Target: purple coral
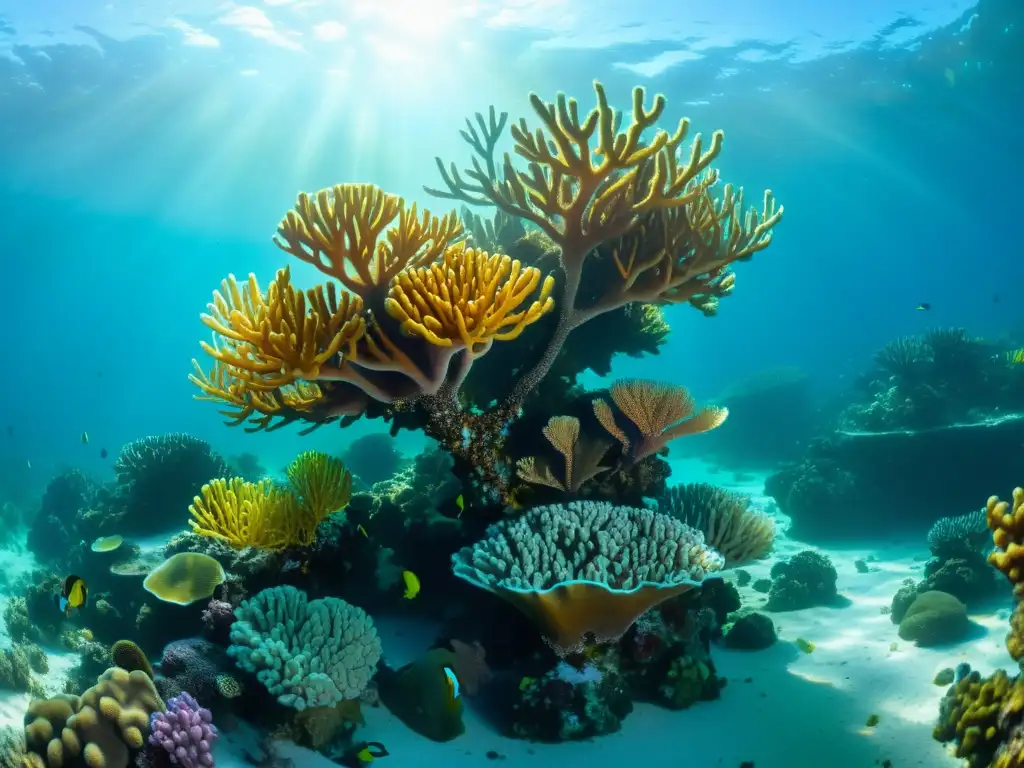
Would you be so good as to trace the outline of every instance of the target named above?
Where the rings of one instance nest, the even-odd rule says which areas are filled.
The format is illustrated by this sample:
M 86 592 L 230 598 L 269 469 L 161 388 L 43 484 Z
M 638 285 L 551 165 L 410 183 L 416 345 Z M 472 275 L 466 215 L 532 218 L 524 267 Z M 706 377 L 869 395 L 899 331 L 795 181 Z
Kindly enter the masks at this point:
M 190 694 L 184 692 L 168 700 L 166 712 L 153 712 L 150 719 L 151 734 L 148 741 L 151 745 L 164 749 L 168 754 L 172 763 L 188 768 L 213 768 L 212 746 L 219 736 L 217 729 L 212 723 L 212 716 L 209 710 L 200 706 Z
M 229 645 L 230 627 L 235 620 L 234 613 L 234 606 L 229 602 L 212 598 L 209 602 L 207 607 L 202 613 L 202 617 L 208 636 L 218 643 L 224 645 Z

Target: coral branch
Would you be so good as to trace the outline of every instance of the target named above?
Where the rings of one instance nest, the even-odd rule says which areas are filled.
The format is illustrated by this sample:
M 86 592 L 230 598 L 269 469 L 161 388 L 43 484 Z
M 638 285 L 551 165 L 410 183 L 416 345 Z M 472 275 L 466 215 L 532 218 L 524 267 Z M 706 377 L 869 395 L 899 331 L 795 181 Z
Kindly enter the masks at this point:
M 517 473 L 520 478 L 529 483 L 543 485 L 560 490 L 575 492 L 586 482 L 610 468 L 599 465 L 610 445 L 607 441 L 580 438 L 580 420 L 567 416 L 555 416 L 549 420 L 543 431 L 544 436 L 555 450 L 563 457 L 564 465 L 561 481 L 556 476 L 548 462 L 542 458 L 531 456 L 524 457 L 517 462 Z
M 723 423 L 728 415 L 728 409 L 712 406 L 697 410 L 693 397 L 685 388 L 648 380 L 626 379 L 613 383 L 609 393 L 616 409 L 630 422 L 629 426 L 640 435 L 636 438 L 626 441 L 621 438 L 627 463 L 631 465 L 663 448 L 672 440 L 682 436 L 697 434 L 715 429 Z M 611 407 L 605 400 L 601 405 L 595 405 L 595 413 L 604 425 L 612 414 Z M 624 431 L 615 421 L 614 430 L 605 426 L 613 436 Z

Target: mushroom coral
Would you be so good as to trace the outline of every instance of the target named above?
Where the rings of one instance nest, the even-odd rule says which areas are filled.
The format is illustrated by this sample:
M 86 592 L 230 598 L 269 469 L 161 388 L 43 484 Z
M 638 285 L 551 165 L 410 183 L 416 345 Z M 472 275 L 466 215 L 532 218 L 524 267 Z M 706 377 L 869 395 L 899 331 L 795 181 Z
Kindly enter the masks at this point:
M 583 117 L 576 101 L 560 94 L 552 104 L 533 94 L 529 100 L 542 126 L 534 129 L 524 120 L 510 126 L 515 155 L 527 160 L 524 169 L 494 155 L 508 115 L 481 117 L 462 134 L 477 156 L 464 174 L 438 160 L 445 189 L 426 189 L 433 196 L 495 207 L 511 218 L 533 224 L 557 249 L 558 278 L 509 257 L 470 247 L 454 212 L 439 217 L 371 184 L 344 184 L 302 195 L 279 225 L 275 242 L 283 251 L 319 270 L 334 281 L 302 292 L 292 286 L 289 270 L 281 270 L 265 292 L 252 275 L 243 286 L 229 275 L 202 319 L 215 335 L 203 348 L 215 361 L 208 372 L 196 362 L 192 379 L 206 398 L 228 405 L 222 414 L 251 430 L 272 429 L 300 420 L 312 429 L 336 421 L 346 424 L 364 415 L 422 429 L 452 453 L 461 476 L 473 474 L 502 499 L 513 500 L 518 477 L 502 452 L 508 424 L 519 416 L 525 398 L 547 374 L 573 328 L 630 303 L 689 303 L 711 316 L 736 282 L 729 266 L 766 248 L 783 213 L 768 190 L 759 209 L 745 207 L 742 192 L 728 185 L 715 197 L 718 174 L 711 167 L 723 144 L 720 130 L 706 144 L 698 133 L 686 150 L 689 122 L 682 118 L 673 133 L 655 128 L 667 104 L 659 94 L 648 109 L 643 88 L 634 89 L 631 119 L 625 120 L 609 105 L 603 86 L 595 82 L 597 106 Z M 553 310 L 558 317 L 535 363 L 512 382 L 507 395 L 481 409 L 465 408 L 458 393 L 472 365 L 498 342 L 512 340 Z M 714 428 L 725 411 L 705 410 L 678 424 L 689 413 L 676 407 L 674 420 L 638 420 L 628 386 L 611 397 L 638 433 L 631 461 L 660 448 L 675 435 Z M 579 292 L 584 268 L 594 261 L 611 276 L 599 297 Z M 634 390 L 661 403 L 687 404 L 672 388 Z

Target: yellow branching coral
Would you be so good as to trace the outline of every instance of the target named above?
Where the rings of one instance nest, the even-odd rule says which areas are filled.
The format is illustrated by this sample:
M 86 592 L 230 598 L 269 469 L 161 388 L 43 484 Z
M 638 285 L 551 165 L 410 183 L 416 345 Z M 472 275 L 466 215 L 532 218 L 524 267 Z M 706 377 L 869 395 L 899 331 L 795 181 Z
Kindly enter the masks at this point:
M 595 416 L 609 432 L 622 443 L 624 455 L 633 463 L 662 449 L 668 442 L 682 436 L 697 434 L 715 429 L 724 422 L 728 414 L 727 408 L 708 406 L 698 410 L 692 396 L 684 387 L 640 379 L 625 379 L 614 383 L 610 389 L 611 400 L 617 410 L 629 421 L 629 426 L 640 435 L 631 439 L 617 421 L 610 405 L 599 398 L 593 404 Z
M 237 478 L 215 479 L 201 488 L 201 496 L 195 497 L 189 509 L 193 519 L 189 521 L 190 528 L 199 535 L 218 539 L 235 548 L 252 547 L 269 550 L 278 550 L 296 544 L 296 520 L 300 514 L 297 496 L 287 490 L 278 488 L 269 479 L 253 483 Z
M 346 349 L 351 353 L 365 329 L 361 300 L 348 294 L 339 294 L 334 285 L 320 286 L 305 293 L 294 288 L 291 284 L 289 269 L 280 269 L 265 295 L 253 274 L 243 289 L 232 274 L 224 280 L 209 307 L 209 313 L 201 316 L 204 323 L 227 342 L 221 345 L 203 343 L 203 349 L 211 356 L 234 369 L 255 374 L 246 380 L 247 388 L 272 391 L 297 379 L 316 379 L 322 365 Z
M 230 409 L 218 411 L 228 420 L 227 424 L 234 427 L 249 422 L 247 432 L 273 431 L 298 419 L 312 422 L 311 430 L 337 418 L 322 407 L 325 399 L 322 390 L 315 382 L 298 381 L 268 392 L 263 386 L 249 387 L 250 377 L 217 359 L 209 372 L 204 372 L 197 361 L 193 360 L 194 373 L 189 375 L 189 380 L 202 390 L 203 394 L 194 396 L 199 400 L 215 402 L 230 406 Z
M 551 464 L 542 457 L 528 456 L 517 461 L 517 475 L 528 483 L 551 487 L 559 490 L 576 492 L 585 482 L 610 468 L 599 465 L 609 447 L 608 442 L 581 438 L 579 419 L 567 416 L 555 416 L 550 419 L 543 430 L 544 436 L 563 459 L 563 466 L 559 474 L 553 471 Z
M 454 212 L 439 218 L 425 210 L 420 218 L 416 206 L 406 209 L 403 198 L 386 193 L 372 184 L 340 184 L 313 194 L 301 193 L 294 210 L 289 211 L 279 226 L 275 242 L 282 249 L 339 281 L 348 291 L 365 298 L 376 289 L 383 288 L 403 269 L 428 265 L 441 256 L 445 249 L 462 234 L 462 226 Z
M 527 267 L 509 257 L 460 246 L 447 248 L 441 261 L 428 266 L 407 269 L 398 274 L 390 289 L 385 306 L 389 314 L 401 323 L 402 330 L 408 334 L 422 337 L 432 344 L 445 347 L 459 345 L 473 351 L 493 340 L 509 340 L 518 337 L 525 328 L 550 311 L 554 304 L 550 295 L 554 286 L 554 277 L 542 278 L 539 268 Z M 539 285 L 540 293 L 525 310 L 518 311 L 522 304 L 536 294 Z
M 302 508 L 301 522 L 299 526 L 298 537 L 301 543 L 307 544 L 312 542 L 318 525 L 328 516 L 344 508 L 350 502 L 352 482 L 351 475 L 340 460 L 316 451 L 309 451 L 301 454 L 290 464 L 286 471 L 289 482 L 297 494 Z

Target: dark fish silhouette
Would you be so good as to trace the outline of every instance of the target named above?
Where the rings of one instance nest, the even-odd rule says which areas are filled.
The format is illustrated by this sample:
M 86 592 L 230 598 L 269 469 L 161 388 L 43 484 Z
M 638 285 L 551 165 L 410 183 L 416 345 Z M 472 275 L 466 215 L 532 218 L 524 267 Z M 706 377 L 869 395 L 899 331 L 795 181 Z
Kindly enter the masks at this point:
M 920 303 L 916 308 L 917 311 L 928 311 L 932 308 L 930 303 Z

